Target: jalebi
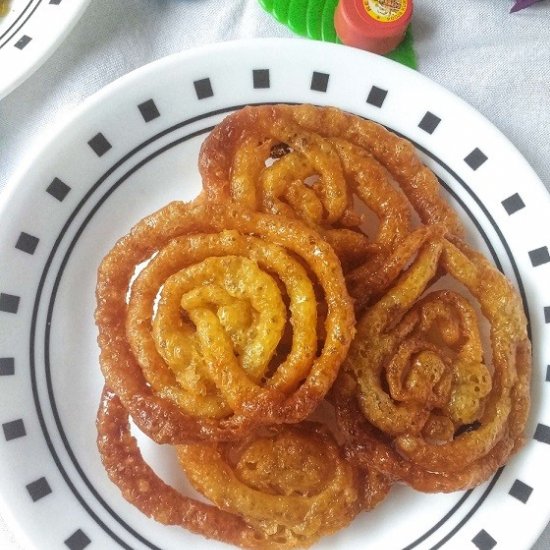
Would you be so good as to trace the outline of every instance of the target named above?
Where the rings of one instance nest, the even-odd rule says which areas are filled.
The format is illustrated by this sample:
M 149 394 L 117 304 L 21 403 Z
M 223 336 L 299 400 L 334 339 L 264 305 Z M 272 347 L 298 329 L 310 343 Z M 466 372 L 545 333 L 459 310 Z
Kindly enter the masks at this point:
M 217 506 L 206 504 L 182 494 L 161 480 L 144 460 L 135 439 L 130 432 L 128 413 L 115 394 L 104 388 L 98 415 L 98 446 L 103 464 L 112 482 L 118 486 L 124 497 L 145 514 L 166 525 L 177 525 L 203 535 L 242 547 L 260 550 L 302 548 L 309 546 L 323 536 L 329 535 L 347 526 L 359 511 L 374 507 L 388 492 L 391 484 L 375 470 L 369 471 L 364 481 L 359 481 L 357 469 L 344 458 L 340 447 L 324 426 L 311 422 L 266 428 L 262 434 L 255 434 L 233 443 L 195 443 L 176 446 L 182 469 L 196 489 Z
M 199 162 L 205 193 L 212 200 L 225 200 L 229 197 L 251 209 L 301 219 L 314 228 L 334 247 L 350 282 L 349 288 L 360 309 L 372 295 L 374 278 L 381 282 L 380 273 L 385 271 L 396 251 L 411 232 L 414 215 L 418 215 L 423 224 L 442 224 L 452 233 L 461 235 L 462 227 L 455 213 L 441 196 L 437 177 L 420 162 L 412 145 L 375 123 L 330 107 L 276 105 L 245 108 L 228 117 L 214 129 L 202 146 Z
M 358 332 L 350 350 L 334 394 L 340 427 L 348 436 L 351 455 L 365 466 L 376 469 L 395 480 L 401 480 L 422 491 L 451 491 L 473 487 L 487 479 L 521 446 L 529 407 L 530 347 L 522 305 L 514 288 L 484 257 L 453 236 L 439 236 L 420 244 L 416 258 L 394 286 L 363 315 L 358 324 Z M 481 313 L 490 325 L 491 353 L 485 352 L 476 309 L 467 298 L 468 293 L 478 303 Z M 442 270 L 466 290 L 459 292 L 450 289 L 427 291 L 431 283 L 442 275 Z
M 341 455 L 340 449 L 328 432 L 320 424 L 302 423 L 295 426 L 280 426 L 267 429 L 265 433 L 239 442 L 213 445 L 204 442 L 178 446 L 178 456 L 182 467 L 195 488 L 222 509 L 240 516 L 268 541 L 276 542 L 279 549 L 309 546 L 322 536 L 329 535 L 346 526 L 360 510 L 361 504 L 356 473 L 350 464 Z
M 307 417 L 330 389 L 354 334 L 354 315 L 338 261 L 331 248 L 315 233 L 297 221 L 250 212 L 231 204 L 220 205 L 199 201 L 193 204 L 173 203 L 138 223 L 108 254 L 99 268 L 96 320 L 99 329 L 100 361 L 108 387 L 117 394 L 141 429 L 158 442 L 180 443 L 199 438 L 230 439 L 241 436 L 255 424 L 295 423 Z M 136 275 L 136 267 L 148 259 L 147 265 Z M 318 335 L 318 324 L 324 332 Z
M 128 501 L 155 520 L 245 548 L 270 550 L 306 547 L 348 525 L 359 512 L 374 509 L 387 495 L 394 483 L 403 482 L 423 492 L 446 492 L 471 488 L 485 481 L 522 446 L 530 402 L 530 344 L 521 300 L 511 283 L 480 254 L 465 243 L 459 218 L 442 196 L 437 177 L 421 162 L 412 144 L 375 123 L 330 107 L 277 105 L 245 108 L 225 118 L 204 141 L 198 161 L 204 192 L 192 203 L 174 202 L 138 222 L 107 254 L 98 271 L 96 322 L 99 330 L 100 363 L 105 383 L 97 418 L 98 446 L 107 474 Z M 145 462 L 130 429 L 130 420 L 156 443 L 173 445 L 183 474 L 212 505 L 185 496 L 163 482 Z

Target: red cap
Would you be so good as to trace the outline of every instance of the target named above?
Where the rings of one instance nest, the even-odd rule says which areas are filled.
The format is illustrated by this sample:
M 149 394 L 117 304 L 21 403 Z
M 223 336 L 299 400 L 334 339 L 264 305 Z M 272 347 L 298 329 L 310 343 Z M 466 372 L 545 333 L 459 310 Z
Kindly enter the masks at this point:
M 344 44 L 371 51 L 375 53 L 384 54 L 396 48 L 402 40 L 412 16 L 413 8 L 413 0 L 340 0 L 335 13 L 334 22 L 337 35 Z

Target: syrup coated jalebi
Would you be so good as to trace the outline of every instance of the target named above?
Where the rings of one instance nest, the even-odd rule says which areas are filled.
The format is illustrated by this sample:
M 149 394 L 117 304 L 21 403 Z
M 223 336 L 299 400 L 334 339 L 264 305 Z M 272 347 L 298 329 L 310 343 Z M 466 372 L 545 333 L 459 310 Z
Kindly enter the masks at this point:
M 96 321 L 99 328 L 100 362 L 108 387 L 117 394 L 140 428 L 157 442 L 177 444 L 194 439 L 232 439 L 243 436 L 253 425 L 300 421 L 307 417 L 330 389 L 354 334 L 354 316 L 338 261 L 331 248 L 316 234 L 299 222 L 246 211 L 236 205 L 221 205 L 200 201 L 191 204 L 173 203 L 139 222 L 106 256 L 98 272 Z M 291 331 L 290 348 L 279 356 L 277 349 L 287 325 Z M 318 315 L 322 315 L 323 337 L 320 343 L 317 332 Z M 149 261 L 131 284 L 137 265 Z M 155 301 L 160 291 L 160 299 L 155 316 Z
M 161 480 L 146 463 L 130 430 L 128 413 L 114 393 L 104 388 L 98 415 L 98 446 L 104 466 L 110 478 L 119 488 L 124 496 L 145 514 L 166 525 L 177 525 L 199 534 L 247 548 L 262 550 L 307 547 L 323 536 L 329 535 L 347 526 L 361 509 L 370 509 L 386 496 L 390 486 L 386 478 L 372 469 L 363 481 L 359 479 L 357 469 L 343 457 L 341 449 L 325 427 L 318 423 L 304 422 L 294 426 L 273 426 L 265 429 L 263 433 L 249 436 L 240 441 L 231 443 L 195 443 L 177 446 L 177 454 L 182 468 L 196 489 L 217 505 L 208 505 L 182 494 Z
M 178 446 L 178 455 L 180 463 L 194 487 L 222 509 L 246 518 L 246 522 L 265 539 L 277 543 L 277 548 L 289 548 L 309 546 L 322 536 L 331 534 L 346 526 L 360 510 L 361 502 L 358 482 L 354 468 L 342 457 L 341 450 L 327 430 L 317 424 L 305 422 L 295 426 L 278 426 L 237 443 L 216 444 L 198 443 Z M 371 494 L 374 488 L 370 485 L 366 491 Z
M 412 264 L 390 290 L 364 314 L 358 324 L 358 332 L 348 355 L 335 392 L 336 409 L 340 427 L 347 434 L 351 456 L 361 463 L 377 470 L 395 480 L 401 480 L 422 491 L 437 492 L 470 488 L 483 482 L 523 444 L 523 432 L 529 408 L 530 346 L 526 330 L 526 321 L 519 298 L 509 282 L 482 256 L 455 237 L 436 237 L 421 246 Z M 441 269 L 460 283 L 478 303 L 482 314 L 490 326 L 491 353 L 484 352 L 476 310 L 471 302 L 454 290 L 435 290 L 425 295 L 431 282 L 441 276 Z
M 124 497 L 146 515 L 165 525 L 177 525 L 210 538 L 218 539 L 245 548 L 253 548 L 255 540 L 254 532 L 240 517 L 223 511 L 214 506 L 205 504 L 182 494 L 162 481 L 144 460 L 135 439 L 131 434 L 128 413 L 117 396 L 108 389 L 103 389 L 97 420 L 98 438 L 97 442 L 103 465 L 111 481 L 116 484 Z
M 318 231 L 335 249 L 348 276 L 349 289 L 360 309 L 374 293 L 374 278 L 379 283 L 383 279 L 380 274 L 392 260 L 400 246 L 409 246 L 403 242 L 412 231 L 413 209 L 424 224 L 442 223 L 452 233 L 461 235 L 462 227 L 455 213 L 440 195 L 438 181 L 434 174 L 420 162 L 412 145 L 371 121 L 329 107 L 275 105 L 245 108 L 228 117 L 216 127 L 203 144 L 199 161 L 205 194 L 214 200 L 232 199 L 252 209 L 303 220 Z M 365 222 L 372 226 L 374 221 L 369 237 L 365 231 Z
M 529 408 L 530 346 L 521 300 L 512 285 L 485 258 L 462 241 L 462 223 L 440 193 L 437 177 L 420 161 L 412 145 L 377 124 L 331 107 L 277 105 L 248 107 L 227 117 L 205 140 L 198 160 L 204 192 L 192 203 L 174 202 L 138 222 L 108 253 L 98 271 L 96 323 L 99 329 L 100 361 L 105 383 L 97 419 L 98 447 L 106 471 L 126 499 L 155 520 L 245 548 L 269 550 L 305 547 L 347 526 L 359 512 L 370 510 L 382 502 L 395 482 L 403 482 L 422 492 L 447 492 L 474 487 L 490 477 L 521 446 Z M 205 504 L 176 491 L 161 480 L 145 462 L 130 429 L 130 420 L 156 443 L 172 445 L 188 481 L 213 504 Z

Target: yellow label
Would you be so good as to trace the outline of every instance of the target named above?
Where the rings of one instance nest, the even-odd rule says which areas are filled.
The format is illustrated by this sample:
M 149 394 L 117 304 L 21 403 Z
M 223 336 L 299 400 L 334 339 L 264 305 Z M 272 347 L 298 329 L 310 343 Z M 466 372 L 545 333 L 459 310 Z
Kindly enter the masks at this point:
M 408 4 L 408 0 L 363 0 L 363 4 L 366 11 L 373 19 L 382 22 L 393 22 L 401 18 L 406 12 Z

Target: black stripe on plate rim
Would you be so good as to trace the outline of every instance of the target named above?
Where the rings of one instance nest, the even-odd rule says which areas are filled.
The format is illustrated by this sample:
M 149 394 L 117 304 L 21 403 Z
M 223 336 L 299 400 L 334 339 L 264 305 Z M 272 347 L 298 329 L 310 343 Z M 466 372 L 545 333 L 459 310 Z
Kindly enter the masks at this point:
M 0 44 L 0 50 L 8 44 L 19 32 L 27 22 L 33 15 L 40 4 L 41 4 L 42 0 L 38 0 L 36 4 L 32 9 L 26 18 L 22 21 L 20 25 L 18 26 L 20 20 L 24 17 L 26 12 L 31 8 L 34 0 L 30 0 L 22 11 L 17 18 L 12 24 L 0 37 L 0 41 L 4 40 L 5 36 L 10 33 L 12 29 L 16 28 L 11 34 L 5 41 Z

